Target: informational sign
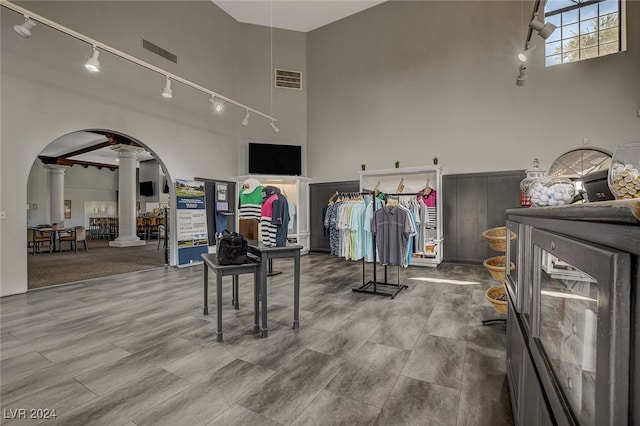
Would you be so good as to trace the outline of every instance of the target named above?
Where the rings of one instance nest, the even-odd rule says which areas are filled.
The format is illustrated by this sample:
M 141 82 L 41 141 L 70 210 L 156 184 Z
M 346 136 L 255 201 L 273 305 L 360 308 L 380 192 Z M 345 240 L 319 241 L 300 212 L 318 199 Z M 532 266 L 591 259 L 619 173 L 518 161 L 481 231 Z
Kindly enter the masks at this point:
M 197 264 L 202 262 L 201 254 L 208 252 L 207 222 L 204 182 L 200 182 L 180 179 L 176 179 L 177 216 L 176 214 L 178 250 L 178 266 L 184 266 Z
M 227 201 L 227 193 L 228 185 L 225 183 L 216 183 L 216 212 L 227 212 L 229 209 L 229 205 Z

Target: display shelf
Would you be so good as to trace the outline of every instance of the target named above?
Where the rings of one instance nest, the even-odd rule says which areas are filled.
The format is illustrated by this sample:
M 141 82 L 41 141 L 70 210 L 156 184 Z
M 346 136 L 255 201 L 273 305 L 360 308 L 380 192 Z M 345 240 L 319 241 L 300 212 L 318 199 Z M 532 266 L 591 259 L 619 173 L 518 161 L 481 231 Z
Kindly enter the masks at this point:
M 435 267 L 442 262 L 444 250 L 442 195 L 442 168 L 438 166 L 422 166 L 414 167 L 372 170 L 359 171 L 360 191 L 373 191 L 378 190 L 384 193 L 401 193 L 409 196 L 414 195 L 428 186 L 435 190 L 437 195 L 436 208 L 436 227 L 427 227 L 425 234 L 425 239 L 421 242 L 422 250 L 418 251 L 412 259 L 411 265 Z
M 262 186 L 274 186 L 279 188 L 288 201 L 295 206 L 295 213 L 291 218 L 287 240 L 288 242 L 298 244 L 302 246 L 301 254 L 307 254 L 310 246 L 309 215 L 309 186 L 310 178 L 299 176 L 271 175 L 245 175 L 233 177 L 238 183 L 238 191 L 241 191 L 243 183 L 246 179 L 252 178 L 258 180 Z M 236 214 L 236 221 L 239 220 Z

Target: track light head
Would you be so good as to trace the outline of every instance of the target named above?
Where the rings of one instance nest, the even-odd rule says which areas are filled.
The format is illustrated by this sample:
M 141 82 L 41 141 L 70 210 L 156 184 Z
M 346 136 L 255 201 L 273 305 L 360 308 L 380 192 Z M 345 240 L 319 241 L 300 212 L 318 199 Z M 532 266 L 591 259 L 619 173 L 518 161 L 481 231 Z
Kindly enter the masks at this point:
M 212 105 L 213 110 L 218 113 L 222 112 L 224 108 L 224 104 L 221 102 L 215 100 L 215 95 L 212 95 L 210 101 L 210 102 Z
M 522 62 L 524 63 L 530 60 L 531 55 L 537 48 L 537 46 L 530 43 L 527 43 L 527 47 L 526 47 L 525 51 L 518 54 L 518 59 Z
M 96 47 L 97 46 L 93 46 L 93 50 L 91 55 L 87 60 L 85 63 L 85 68 L 91 72 L 99 72 L 100 70 L 100 63 L 98 59 L 99 56 L 99 52 Z
M 272 120 L 270 124 L 270 125 L 272 128 L 275 134 L 276 132 L 276 134 L 281 130 L 274 124 L 276 123 Z
M 543 24 L 542 22 L 538 21 L 536 16 L 530 23 L 528 26 L 537 31 L 539 36 L 546 40 L 553 32 L 556 28 L 556 26 L 548 22 Z
M 245 115 L 241 122 L 242 125 L 247 126 L 248 126 L 249 122 L 249 119 L 250 115 L 248 110 L 247 110 Z
M 172 98 L 172 94 L 171 81 L 169 77 L 170 76 L 166 76 L 166 83 L 164 88 L 162 94 L 163 97 L 168 99 Z
M 519 70 L 519 74 L 516 80 L 516 85 L 518 86 L 522 86 L 526 85 L 528 77 L 526 74 L 526 66 L 524 65 L 520 65 Z
M 22 37 L 26 39 L 29 39 L 31 35 L 31 31 L 36 25 L 36 23 L 26 15 L 23 17 L 25 18 L 25 22 L 21 24 L 16 25 L 13 27 L 14 31 L 20 35 Z

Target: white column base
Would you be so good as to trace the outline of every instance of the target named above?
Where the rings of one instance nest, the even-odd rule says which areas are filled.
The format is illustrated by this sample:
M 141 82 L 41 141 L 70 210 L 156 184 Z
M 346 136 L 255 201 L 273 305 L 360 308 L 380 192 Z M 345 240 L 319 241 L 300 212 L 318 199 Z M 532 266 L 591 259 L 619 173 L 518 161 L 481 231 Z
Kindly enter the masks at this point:
M 130 239 L 118 238 L 116 240 L 112 241 L 109 242 L 109 246 L 114 247 L 123 247 L 142 246 L 146 245 L 146 241 L 144 240 L 139 239 L 138 237 L 134 237 L 134 239 Z

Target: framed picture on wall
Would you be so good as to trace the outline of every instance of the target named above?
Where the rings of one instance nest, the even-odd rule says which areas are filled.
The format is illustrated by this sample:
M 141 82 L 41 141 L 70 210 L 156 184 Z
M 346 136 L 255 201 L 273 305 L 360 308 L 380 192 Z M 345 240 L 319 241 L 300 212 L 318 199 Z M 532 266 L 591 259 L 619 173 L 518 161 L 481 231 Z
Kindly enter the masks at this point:
M 64 200 L 64 218 L 66 219 L 70 219 L 71 217 L 71 200 Z

